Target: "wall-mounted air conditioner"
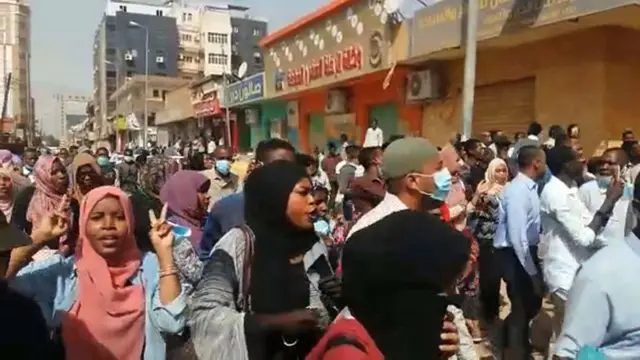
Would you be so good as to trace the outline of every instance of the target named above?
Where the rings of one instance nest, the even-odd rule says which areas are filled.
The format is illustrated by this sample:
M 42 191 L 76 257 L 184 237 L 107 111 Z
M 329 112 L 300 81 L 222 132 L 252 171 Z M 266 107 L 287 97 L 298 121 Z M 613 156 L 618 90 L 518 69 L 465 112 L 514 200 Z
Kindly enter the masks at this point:
M 406 93 L 406 102 L 416 102 L 433 99 L 438 99 L 442 97 L 442 85 L 440 81 L 439 71 L 432 69 L 423 70 L 411 73 L 407 76 Z
M 160 64 L 164 63 L 164 57 L 162 56 L 157 56 L 156 59 L 156 63 Z
M 344 89 L 332 89 L 334 90 L 329 90 L 325 105 L 325 113 L 330 114 L 340 114 L 348 112 L 348 105 L 349 100 L 347 91 Z
M 132 53 L 128 52 L 126 52 L 124 56 L 125 61 L 133 61 L 134 58 Z

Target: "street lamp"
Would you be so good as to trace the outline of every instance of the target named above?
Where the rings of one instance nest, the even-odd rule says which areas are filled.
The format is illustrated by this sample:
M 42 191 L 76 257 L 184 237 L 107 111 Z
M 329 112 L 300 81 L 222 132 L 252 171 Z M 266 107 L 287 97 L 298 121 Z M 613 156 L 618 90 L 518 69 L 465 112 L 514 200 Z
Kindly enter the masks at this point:
M 143 133 L 143 147 L 146 147 L 147 143 L 148 133 L 148 106 L 147 102 L 148 94 L 148 84 L 149 58 L 149 32 L 148 28 L 134 21 L 129 21 L 129 26 L 134 27 L 140 28 L 145 30 L 145 73 L 144 96 L 144 110 Z

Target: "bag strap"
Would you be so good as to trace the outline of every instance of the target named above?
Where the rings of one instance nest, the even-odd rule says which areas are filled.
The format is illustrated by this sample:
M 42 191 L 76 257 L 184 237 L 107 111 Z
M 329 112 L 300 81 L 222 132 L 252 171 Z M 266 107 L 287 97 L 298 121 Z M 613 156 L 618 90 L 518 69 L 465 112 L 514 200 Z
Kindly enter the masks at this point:
M 339 334 L 329 339 L 326 344 L 323 352 L 322 356 L 326 355 L 329 351 L 340 346 L 349 346 L 354 347 L 367 355 L 366 347 L 358 341 L 358 340 L 351 336 L 343 334 Z
M 243 310 L 245 312 L 250 312 L 250 296 L 251 274 L 251 266 L 254 249 L 255 236 L 252 230 L 248 227 L 249 226 L 245 224 L 240 227 L 244 235 L 245 249 L 243 262 L 242 279 L 242 284 Z

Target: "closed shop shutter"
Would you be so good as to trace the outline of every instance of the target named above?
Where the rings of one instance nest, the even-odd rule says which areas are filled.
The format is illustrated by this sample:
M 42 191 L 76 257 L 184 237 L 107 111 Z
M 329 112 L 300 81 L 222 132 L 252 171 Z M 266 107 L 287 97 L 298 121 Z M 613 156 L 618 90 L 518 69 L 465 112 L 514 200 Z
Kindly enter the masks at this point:
M 500 130 L 512 139 L 515 133 L 520 131 L 526 133 L 529 124 L 535 120 L 535 78 L 528 78 L 526 79 L 499 83 L 477 87 L 475 90 L 473 120 L 473 132 L 476 137 L 482 132 L 494 130 Z

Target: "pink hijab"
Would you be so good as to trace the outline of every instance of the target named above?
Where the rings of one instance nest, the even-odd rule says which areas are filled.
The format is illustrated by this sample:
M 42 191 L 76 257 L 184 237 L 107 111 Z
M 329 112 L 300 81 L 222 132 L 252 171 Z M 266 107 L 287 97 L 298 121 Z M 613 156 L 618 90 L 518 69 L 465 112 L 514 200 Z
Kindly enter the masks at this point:
M 118 188 L 109 186 L 95 188 L 84 196 L 80 211 L 79 238 L 76 250 L 75 261 L 78 277 L 78 298 L 63 320 L 62 333 L 67 360 L 140 360 L 144 344 L 144 316 L 145 312 L 144 291 L 142 284 L 126 286 L 128 282 L 138 274 L 141 263 L 141 255 L 133 235 L 134 221 L 131 204 L 126 194 Z M 98 202 L 109 196 L 117 198 L 123 208 L 128 228 L 127 234 L 121 241 L 122 262 L 116 265 L 108 264 L 92 247 L 86 235 L 86 226 L 91 212 Z
M 34 167 L 33 172 L 35 179 L 35 190 L 32 198 L 29 204 L 26 214 L 26 220 L 32 223 L 33 227 L 37 227 L 37 222 L 49 214 L 56 210 L 62 200 L 64 194 L 59 194 L 55 188 L 52 181 L 52 171 L 53 165 L 57 158 L 51 155 L 44 155 L 39 158 Z M 67 214 L 70 228 L 72 227 L 73 215 L 69 207 Z M 61 244 L 67 238 L 64 234 L 60 239 Z

